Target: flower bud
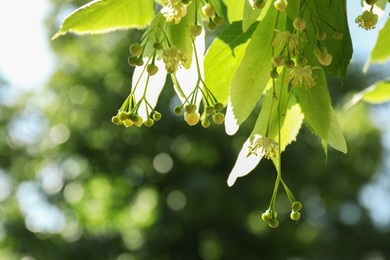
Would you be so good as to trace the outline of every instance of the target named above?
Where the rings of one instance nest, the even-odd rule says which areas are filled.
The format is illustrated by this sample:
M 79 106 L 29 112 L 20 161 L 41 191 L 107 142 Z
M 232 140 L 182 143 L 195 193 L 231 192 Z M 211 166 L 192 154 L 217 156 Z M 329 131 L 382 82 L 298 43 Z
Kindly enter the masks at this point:
M 122 120 L 119 119 L 118 116 L 113 116 L 111 120 L 112 122 L 113 123 L 117 125 L 121 125 L 122 124 Z
M 316 56 L 321 65 L 325 66 L 329 66 L 331 64 L 332 60 L 332 55 L 327 52 L 324 52 L 320 53 L 320 54 Z
M 216 15 L 213 20 L 213 21 L 217 26 L 222 25 L 224 21 L 223 17 L 221 17 Z
M 185 106 L 185 112 L 189 114 L 193 114 L 196 110 L 196 105 L 192 104 L 189 104 Z
M 200 25 L 193 25 L 191 28 L 191 32 L 194 37 L 196 37 L 200 35 L 202 31 L 202 26 Z
M 179 115 L 182 113 L 182 107 L 180 106 L 175 106 L 173 110 L 174 114 L 178 116 Z
M 224 105 L 222 103 L 218 102 L 214 104 L 214 107 L 216 111 L 222 111 L 224 107 Z
M 148 118 L 144 123 L 145 126 L 150 127 L 154 125 L 154 120 L 152 118 Z
M 126 120 L 127 118 L 127 113 L 124 111 L 120 111 L 117 116 L 118 116 L 118 118 L 122 121 Z
M 201 123 L 204 128 L 208 128 L 210 125 L 211 124 L 209 120 L 207 119 L 208 118 L 204 119 Z
M 262 214 L 261 217 L 263 221 L 267 222 L 271 220 L 272 218 L 272 217 L 268 210 Z
M 143 47 L 138 43 L 134 43 L 130 45 L 129 50 L 131 55 L 134 56 L 139 56 L 141 55 L 143 51 Z
M 269 226 L 272 228 L 277 228 L 279 225 L 279 221 L 276 219 L 271 219 L 269 222 Z
M 301 202 L 300 201 L 297 201 L 293 202 L 292 206 L 292 210 L 295 211 L 300 211 L 302 208 L 303 207 Z
M 209 3 L 206 3 L 202 8 L 202 12 L 205 16 L 210 17 L 214 16 L 215 14 L 215 7 Z
M 326 39 L 327 37 L 327 36 L 326 32 L 322 31 L 318 32 L 317 31 L 316 38 L 317 40 L 322 41 Z
M 132 121 L 128 119 L 127 118 L 124 122 L 123 120 L 123 123 L 126 128 L 130 127 L 134 124 L 133 121 Z
M 287 0 L 276 0 L 274 3 L 275 8 L 279 11 L 281 12 L 285 11 L 288 5 L 288 4 Z
M 217 125 L 223 124 L 224 120 L 225 117 L 223 113 L 219 112 L 218 112 L 214 114 L 213 114 L 212 118 L 213 118 L 214 123 L 219 124 Z
M 207 28 L 211 31 L 215 30 L 217 26 L 215 22 L 211 21 L 207 24 Z
M 301 216 L 299 212 L 295 211 L 292 211 L 290 214 L 290 218 L 295 221 L 298 221 L 299 220 Z
M 200 114 L 197 112 L 191 114 L 185 113 L 184 114 L 184 119 L 187 123 L 188 125 L 192 126 L 196 125 L 199 121 L 200 117 Z
M 297 17 L 296 17 L 293 22 L 293 25 L 295 29 L 299 31 L 303 31 L 306 27 L 306 23 L 305 19 Z
M 162 115 L 162 114 L 156 111 L 153 115 L 153 120 L 155 121 L 159 121 L 161 119 Z
M 158 67 L 154 64 L 148 64 L 147 69 L 147 73 L 151 76 L 155 75 L 158 71 Z
M 333 36 L 333 38 L 337 40 L 341 40 L 343 37 L 343 33 L 339 31 L 334 31 Z
M 266 0 L 256 0 L 254 3 L 254 7 L 258 8 L 256 9 L 260 9 L 264 8 L 265 4 L 266 4 L 265 1 Z
M 153 48 L 156 50 L 161 50 L 162 48 L 162 43 L 160 42 L 156 42 L 153 44 Z

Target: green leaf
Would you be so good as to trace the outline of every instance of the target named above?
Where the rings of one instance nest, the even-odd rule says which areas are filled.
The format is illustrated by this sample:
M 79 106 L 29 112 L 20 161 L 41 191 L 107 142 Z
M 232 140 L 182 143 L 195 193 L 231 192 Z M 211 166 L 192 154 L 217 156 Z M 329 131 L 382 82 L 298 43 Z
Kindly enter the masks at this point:
M 281 129 L 281 142 L 280 147 L 281 145 L 281 151 L 283 152 L 288 145 L 295 141 L 297 136 L 299 132 L 304 119 L 304 116 L 298 103 L 293 105 L 287 109 L 286 115 Z
M 220 36 L 213 41 L 206 54 L 204 63 L 205 69 L 205 82 L 207 86 L 215 96 L 219 102 L 226 104 L 228 100 L 229 91 L 229 87 L 235 71 L 240 64 L 244 55 L 248 41 L 256 27 L 253 27 L 244 34 L 242 30 L 242 22 L 234 22 L 226 28 L 220 35 Z
M 249 2 L 249 1 L 246 0 L 245 3 L 243 17 L 242 15 L 243 21 L 243 30 L 244 32 L 249 29 L 250 26 L 257 21 L 261 21 L 265 16 L 267 13 L 269 8 L 273 2 L 274 1 L 267 1 L 265 5 L 262 9 L 252 8 L 252 7 Z
M 374 104 L 378 104 L 390 101 L 390 80 L 385 80 L 387 81 L 381 81 L 374 84 L 360 92 L 354 95 L 353 96 L 347 107 L 349 107 L 353 105 L 362 100 L 368 103 Z
M 256 135 L 265 136 L 278 142 L 279 140 L 279 126 L 280 130 L 281 151 L 284 151 L 287 145 L 294 141 L 298 134 L 303 121 L 303 115 L 299 106 L 294 99 L 290 97 L 284 76 L 286 72 L 282 71 L 278 79 L 276 80 L 275 89 L 269 88 L 264 97 L 262 108 L 254 128 L 250 136 L 243 145 L 235 164 L 230 174 L 227 182 L 229 186 L 232 186 L 235 182 L 237 178 L 242 177 L 250 173 L 260 162 L 265 154 L 259 153 L 260 154 L 249 153 L 249 149 L 252 141 Z M 278 169 L 277 160 L 272 159 L 277 169 Z M 276 99 L 275 95 L 278 95 Z
M 312 71 L 316 81 L 316 85 L 310 88 L 299 87 L 295 88 L 295 92 L 305 117 L 306 122 L 314 133 L 316 134 L 332 147 L 343 152 L 346 152 L 346 147 L 344 138 L 342 135 L 340 127 L 334 115 L 328 90 L 327 83 L 323 70 L 318 68 Z
M 230 0 L 223 0 L 223 1 L 227 8 L 227 17 L 229 22 L 237 21 L 242 20 L 243 16 L 244 5 L 244 1 Z M 248 0 L 244 0 L 246 1 Z
M 94 34 L 105 33 L 121 29 L 144 28 L 150 23 L 154 16 L 154 0 L 95 0 L 77 9 L 65 19 L 61 26 L 59 31 L 51 38 L 54 39 L 69 32 L 80 34 Z
M 192 59 L 192 40 L 191 27 L 193 26 L 195 18 L 195 5 L 193 0 L 190 5 L 187 6 L 187 12 L 185 16 L 181 20 L 179 24 L 168 24 L 167 34 L 170 44 L 180 49 L 184 54 L 187 59 L 185 63 L 183 64 L 186 69 L 190 67 Z
M 246 51 L 242 62 L 236 71 L 231 82 L 230 95 L 229 111 L 231 111 L 236 121 L 237 125 L 239 125 L 245 121 L 252 111 L 267 85 L 269 78 L 269 74 L 272 67 L 271 60 L 272 46 L 271 48 L 274 32 L 274 28 L 278 27 L 285 26 L 285 15 L 282 13 L 279 14 L 279 25 L 276 27 L 277 17 L 277 10 L 272 8 L 262 22 L 260 22 L 254 33 Z M 233 131 L 226 130 L 228 133 L 232 133 Z
M 319 1 L 311 0 L 289 2 L 289 8 L 287 9 L 289 18 L 293 21 L 295 18 L 300 16 L 299 9 L 300 4 L 307 5 L 304 14 L 304 19 L 306 19 L 307 23 L 306 31 L 308 40 L 305 49 L 305 56 L 312 55 L 314 50 L 317 48 L 319 43 L 316 39 L 316 34 L 319 30 L 319 26 L 327 35 L 327 38 L 323 41 L 320 42 L 321 46 L 326 46 L 327 50 L 333 57 L 330 65 L 325 68 L 326 72 L 337 76 L 344 77 L 346 74 L 349 63 L 352 57 L 352 43 L 348 26 L 346 7 L 346 0 L 323 0 Z M 342 32 L 343 36 L 342 40 L 337 40 L 332 36 L 335 30 Z
M 390 40 L 390 19 L 388 19 L 386 23 L 382 29 L 380 31 L 374 48 L 373 49 L 371 53 L 370 59 L 369 63 L 382 63 L 387 61 L 390 57 L 390 50 L 389 46 Z

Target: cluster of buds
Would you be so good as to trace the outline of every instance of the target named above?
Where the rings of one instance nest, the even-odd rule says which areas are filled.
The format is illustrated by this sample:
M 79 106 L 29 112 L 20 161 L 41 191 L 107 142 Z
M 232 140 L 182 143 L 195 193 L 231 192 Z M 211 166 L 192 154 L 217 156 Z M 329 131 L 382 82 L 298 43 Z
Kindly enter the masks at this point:
M 214 6 L 209 2 L 206 2 L 206 4 L 202 6 L 202 12 L 203 14 L 209 21 L 207 25 L 207 27 L 210 31 L 215 30 L 217 26 L 219 26 L 224 23 L 222 22 L 224 21 L 223 17 L 219 16 L 216 11 Z
M 261 216 L 262 220 L 266 222 L 268 222 L 269 227 L 273 228 L 277 228 L 279 225 L 279 221 L 277 219 L 277 212 L 275 210 L 269 209 L 268 208 Z
M 140 66 L 144 65 L 143 58 L 142 60 L 142 56 L 144 49 L 144 47 L 138 43 L 134 43 L 130 45 L 129 49 L 130 55 L 128 59 L 128 62 L 130 66 Z
M 291 221 L 292 220 L 297 221 L 299 220 L 301 216 L 299 211 L 302 210 L 302 203 L 298 201 L 294 201 L 292 204 L 292 210 L 290 214 Z
M 224 106 L 221 102 L 217 102 L 212 105 L 210 104 L 205 107 L 201 115 L 198 111 L 198 107 L 193 103 L 183 104 L 180 106 L 175 106 L 173 111 L 176 116 L 181 115 L 184 107 L 184 119 L 188 125 L 192 126 L 197 125 L 201 120 L 201 123 L 204 128 L 208 128 L 211 124 L 211 119 L 215 124 L 220 125 L 224 123 L 225 116 L 222 112 Z M 205 99 L 203 96 L 202 98 L 204 101 Z
M 155 121 L 159 121 L 162 117 L 161 113 L 157 112 L 156 110 L 152 109 L 152 113 L 148 115 L 146 120 L 144 122 L 143 119 L 140 115 L 139 116 L 137 111 L 139 106 L 141 102 L 139 102 L 136 106 L 132 107 L 132 99 L 128 98 L 122 107 L 115 116 L 113 116 L 111 120 L 113 124 L 119 125 L 123 125 L 127 128 L 132 126 L 134 125 L 138 127 L 140 127 L 143 125 L 149 127 L 153 126 Z
M 355 19 L 355 21 L 359 26 L 360 27 L 366 29 L 364 30 L 369 30 L 374 29 L 378 21 L 378 15 L 374 13 L 370 10 L 365 10 L 364 12 Z

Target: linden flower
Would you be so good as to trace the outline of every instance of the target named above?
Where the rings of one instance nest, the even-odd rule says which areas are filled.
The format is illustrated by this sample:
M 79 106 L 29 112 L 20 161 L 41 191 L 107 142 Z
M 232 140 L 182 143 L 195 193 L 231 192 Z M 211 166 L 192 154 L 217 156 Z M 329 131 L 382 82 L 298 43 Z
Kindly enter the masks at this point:
M 163 55 L 163 60 L 165 64 L 165 67 L 168 73 L 173 73 L 178 69 L 179 65 L 180 65 L 186 61 L 186 59 L 182 51 L 175 47 L 171 47 L 166 49 L 165 48 Z
M 288 74 L 288 79 L 291 80 L 292 87 L 300 87 L 304 86 L 306 88 L 310 88 L 316 85 L 315 77 L 313 74 L 313 69 L 318 69 L 318 67 L 312 67 L 309 65 L 301 66 L 303 65 L 297 65 L 290 70 Z
M 356 23 L 358 23 L 358 25 L 366 30 L 374 29 L 376 24 L 377 24 L 378 19 L 378 15 L 373 13 L 374 12 L 370 11 L 367 10 L 363 12 L 363 14 L 358 16 L 355 20 Z
M 272 43 L 272 46 L 276 48 L 277 49 L 281 49 L 289 42 L 291 37 L 291 33 L 288 31 L 283 31 L 275 30 L 276 32 L 276 34 Z
M 288 51 L 292 56 L 296 56 L 299 52 L 299 41 L 300 41 L 299 37 L 296 33 L 292 33 L 288 31 L 283 31 L 275 30 L 276 34 L 272 43 L 272 46 L 275 47 L 276 51 L 279 52 L 287 45 Z
M 251 154 L 258 156 L 259 154 L 264 155 L 265 159 L 269 159 L 272 157 L 276 157 L 276 153 L 278 152 L 279 144 L 272 139 L 258 135 L 255 135 L 249 147 L 249 152 L 248 156 Z
M 170 23 L 176 24 L 180 23 L 182 16 L 183 18 L 186 14 L 186 6 L 179 0 L 166 0 L 164 7 L 161 10 L 162 15 L 166 18 L 167 22 Z

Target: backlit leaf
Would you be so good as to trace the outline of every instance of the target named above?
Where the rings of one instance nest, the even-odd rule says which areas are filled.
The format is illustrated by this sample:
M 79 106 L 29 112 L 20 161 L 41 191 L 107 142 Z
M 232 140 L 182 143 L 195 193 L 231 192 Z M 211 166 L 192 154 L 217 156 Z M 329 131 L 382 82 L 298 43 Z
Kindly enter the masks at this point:
M 155 13 L 153 0 L 95 0 L 77 9 L 66 18 L 62 24 L 59 31 L 51 38 L 54 39 L 69 32 L 80 34 L 93 34 L 104 33 L 116 30 L 136 28 L 145 28 L 150 23 L 153 18 Z

